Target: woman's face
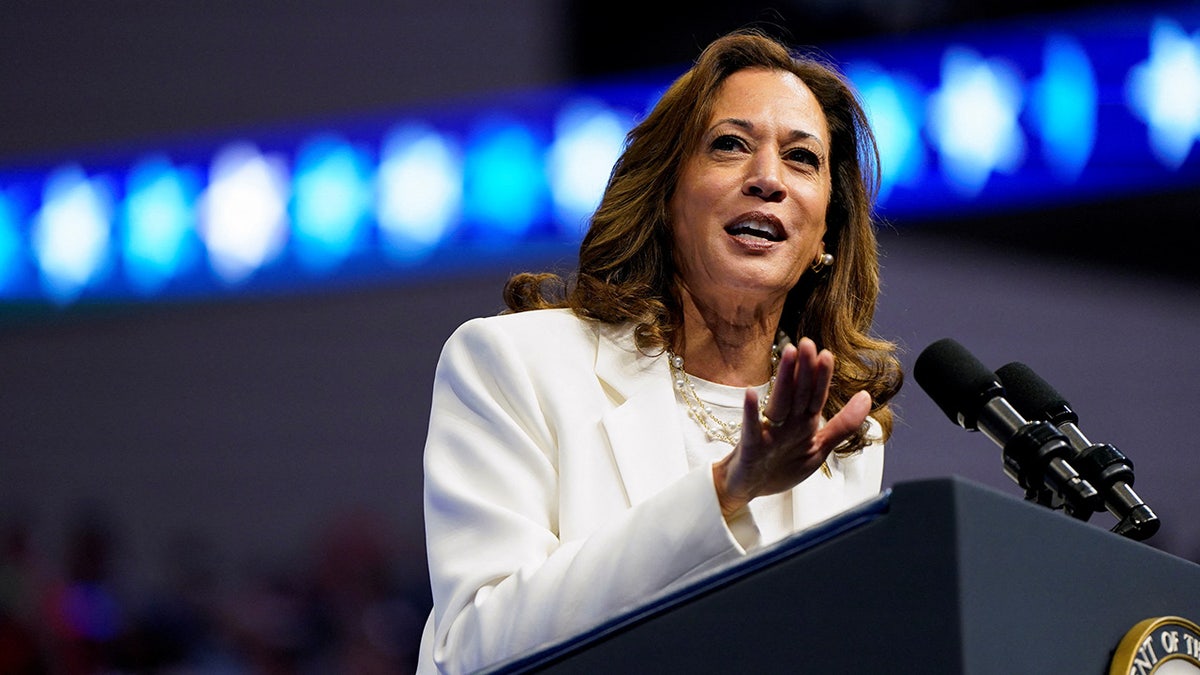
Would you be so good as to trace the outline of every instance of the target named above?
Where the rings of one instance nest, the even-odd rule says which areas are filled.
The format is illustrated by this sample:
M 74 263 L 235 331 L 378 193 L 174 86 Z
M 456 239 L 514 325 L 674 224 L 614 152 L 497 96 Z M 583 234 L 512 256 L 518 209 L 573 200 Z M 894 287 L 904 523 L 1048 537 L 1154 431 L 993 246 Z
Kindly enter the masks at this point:
M 749 68 L 730 75 L 718 91 L 711 118 L 691 154 L 684 162 L 678 184 L 669 204 L 678 275 L 685 291 L 699 304 L 717 307 L 727 304 L 752 305 L 781 301 L 811 263 L 822 253 L 826 212 L 831 192 L 829 157 L 830 139 L 826 118 L 813 94 L 801 80 L 789 72 Z

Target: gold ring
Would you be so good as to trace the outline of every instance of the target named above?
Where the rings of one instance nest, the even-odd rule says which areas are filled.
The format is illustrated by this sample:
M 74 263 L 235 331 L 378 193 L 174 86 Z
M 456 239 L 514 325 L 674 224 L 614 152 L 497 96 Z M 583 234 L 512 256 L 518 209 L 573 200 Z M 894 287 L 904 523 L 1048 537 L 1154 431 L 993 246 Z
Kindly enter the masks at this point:
M 760 416 L 760 421 L 762 425 L 767 428 L 774 429 L 781 427 L 787 420 L 777 422 L 771 419 L 763 412 Z

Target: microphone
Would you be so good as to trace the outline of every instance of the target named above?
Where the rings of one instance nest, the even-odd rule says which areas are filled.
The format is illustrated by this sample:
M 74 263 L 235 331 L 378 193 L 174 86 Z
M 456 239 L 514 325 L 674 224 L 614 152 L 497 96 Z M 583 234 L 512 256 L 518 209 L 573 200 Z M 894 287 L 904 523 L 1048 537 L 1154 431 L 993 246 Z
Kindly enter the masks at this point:
M 1077 427 L 1078 417 L 1071 407 L 1055 389 L 1026 365 L 1014 361 L 995 371 L 1008 393 L 1008 398 L 1020 413 L 1033 418 L 1044 419 L 1054 425 L 1064 434 L 1075 453 L 1071 460 L 1085 478 L 1101 491 L 1104 507 L 1120 521 L 1111 531 L 1140 541 L 1147 539 L 1158 531 L 1160 524 L 1158 517 L 1133 489 L 1134 475 L 1132 462 L 1112 444 L 1092 444 Z
M 914 379 L 952 421 L 968 431 L 981 431 L 1002 448 L 1005 473 L 1024 489 L 1026 499 L 1053 508 L 1063 508 L 1069 515 L 1085 521 L 1103 505 L 1099 492 L 1072 467 L 1068 460 L 1075 454 L 1066 436 L 1048 422 L 1028 421 L 1006 400 L 1006 389 L 993 373 L 960 344 L 948 337 L 930 345 L 918 356 L 913 369 Z

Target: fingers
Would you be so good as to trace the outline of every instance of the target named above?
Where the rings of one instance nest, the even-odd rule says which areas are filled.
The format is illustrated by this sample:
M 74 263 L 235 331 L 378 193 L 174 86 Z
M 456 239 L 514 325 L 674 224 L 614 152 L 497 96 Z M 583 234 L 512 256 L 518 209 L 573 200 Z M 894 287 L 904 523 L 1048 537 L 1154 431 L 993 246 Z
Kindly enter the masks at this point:
M 802 338 L 796 346 L 796 359 L 793 367 L 795 372 L 793 376 L 795 384 L 790 409 L 793 414 L 805 415 L 811 398 L 813 394 L 813 384 L 810 374 L 817 355 L 815 343 L 807 338 Z
M 758 396 L 753 388 L 747 389 L 744 400 L 741 438 L 731 453 L 714 466 L 714 480 L 717 484 L 717 496 L 723 512 L 727 517 L 756 496 L 780 492 L 791 488 L 820 468 L 830 452 L 860 428 L 870 412 L 871 398 L 867 391 L 856 394 L 825 424 L 821 425 L 821 413 L 828 396 L 834 362 L 832 354 L 827 351 L 817 352 L 815 344 L 805 338 L 799 345 L 786 347 L 780 358 L 779 371 L 767 410 L 760 416 Z
M 816 357 L 815 362 L 810 368 L 809 374 L 811 385 L 806 411 L 809 415 L 817 415 L 823 410 L 831 383 L 834 365 L 834 356 L 827 350 L 822 350 Z
M 796 415 L 802 418 L 819 415 L 825 404 L 834 369 L 834 356 L 827 350 L 817 351 L 815 342 L 808 338 L 802 338 L 796 346 L 786 346 L 781 356 L 768 416 L 771 420 L 780 421 Z
M 770 424 L 765 425 L 767 429 L 781 426 L 788 422 L 819 417 L 824 410 L 832 382 L 835 364 L 835 358 L 829 350 L 817 350 L 815 342 L 808 338 L 801 338 L 797 344 L 787 344 L 781 353 L 775 381 L 768 404 L 763 414 Z M 852 419 L 861 416 L 865 418 L 870 409 L 870 395 L 861 391 L 844 406 L 852 427 L 857 428 L 863 420 Z M 760 431 L 762 426 L 760 417 L 756 413 L 754 421 L 750 422 L 750 408 L 746 407 L 746 427 Z
M 870 412 L 871 406 L 871 395 L 865 391 L 859 391 L 833 416 L 819 432 L 821 447 L 831 449 L 837 446 L 862 426 Z
M 745 444 L 749 441 L 750 449 L 757 447 L 760 443 L 763 426 L 759 411 L 759 405 L 757 393 L 753 388 L 747 388 L 743 402 L 742 443 Z
M 818 351 L 815 342 L 808 338 L 802 338 L 797 344 L 786 346 L 781 354 L 774 388 L 763 416 L 768 420 L 767 424 L 747 406 L 744 416 L 744 429 L 752 429 L 750 437 L 760 439 L 764 429 L 770 437 L 786 424 L 789 435 L 803 432 L 804 427 L 815 437 L 831 386 L 835 362 L 834 356 L 827 350 Z M 870 411 L 871 399 L 867 392 L 858 392 L 822 429 L 819 445 L 824 449 L 835 447 L 860 428 Z
M 798 355 L 797 348 L 790 343 L 783 348 L 776 369 L 775 382 L 771 390 L 767 407 L 762 413 L 776 425 L 783 425 L 789 418 L 795 393 L 796 381 L 796 367 Z

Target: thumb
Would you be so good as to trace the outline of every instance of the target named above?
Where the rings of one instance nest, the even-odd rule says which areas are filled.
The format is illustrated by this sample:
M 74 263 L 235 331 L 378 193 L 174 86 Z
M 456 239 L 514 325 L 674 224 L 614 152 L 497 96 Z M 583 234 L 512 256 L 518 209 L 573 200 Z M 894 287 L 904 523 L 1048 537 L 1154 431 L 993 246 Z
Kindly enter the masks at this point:
M 865 391 L 859 391 L 831 418 L 821 430 L 821 445 L 831 447 L 835 447 L 860 428 L 865 421 L 871 409 L 871 395 Z

